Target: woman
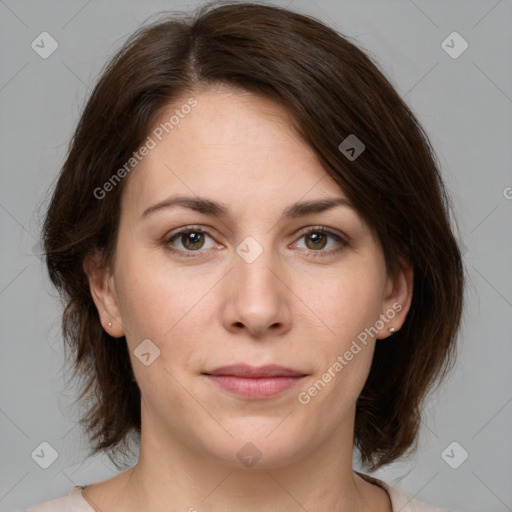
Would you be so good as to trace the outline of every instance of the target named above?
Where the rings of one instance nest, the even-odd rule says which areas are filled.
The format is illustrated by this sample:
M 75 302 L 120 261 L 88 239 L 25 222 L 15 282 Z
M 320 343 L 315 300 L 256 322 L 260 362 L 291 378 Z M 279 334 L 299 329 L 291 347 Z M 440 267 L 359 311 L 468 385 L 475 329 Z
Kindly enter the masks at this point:
M 356 446 L 364 466 L 373 471 L 414 450 L 424 396 L 450 369 L 462 308 L 463 272 L 460 252 L 450 228 L 448 200 L 429 141 L 414 116 L 372 61 L 348 40 L 317 21 L 282 8 L 242 3 L 203 8 L 191 18 L 171 17 L 140 29 L 109 63 L 85 107 L 55 189 L 43 230 L 50 278 L 68 302 L 63 317 L 63 335 L 72 352 L 76 371 L 84 380 L 81 398 L 88 398 L 89 410 L 81 420 L 93 444 L 92 454 L 106 452 L 115 463 L 134 437 L 140 445 L 137 464 L 109 480 L 72 488 L 69 495 L 37 506 L 29 510 L 172 511 L 427 511 L 438 510 L 352 468 L 353 450 Z

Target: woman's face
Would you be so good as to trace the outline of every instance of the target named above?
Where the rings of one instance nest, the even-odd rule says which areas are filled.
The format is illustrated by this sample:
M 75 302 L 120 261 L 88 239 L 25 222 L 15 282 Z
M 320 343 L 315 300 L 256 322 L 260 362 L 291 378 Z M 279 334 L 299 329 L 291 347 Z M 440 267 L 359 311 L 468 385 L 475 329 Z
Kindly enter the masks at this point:
M 376 338 L 387 338 L 390 326 L 399 329 L 409 308 L 412 273 L 408 270 L 392 278 L 387 275 L 384 256 L 377 240 L 311 151 L 288 126 L 290 122 L 282 108 L 266 99 L 224 88 L 195 94 L 197 105 L 160 139 L 150 134 L 156 144 L 131 173 L 123 193 L 120 223 L 114 268 L 91 281 L 103 324 L 114 323 L 108 330 L 113 336 L 126 336 L 135 376 L 142 394 L 143 435 L 155 437 L 160 445 L 180 445 L 230 463 L 249 465 L 250 457 L 267 467 L 292 461 L 336 439 L 351 444 L 356 400 L 367 378 Z M 209 375 L 219 368 L 233 365 L 262 366 L 277 365 L 294 372 L 293 377 L 276 368 L 272 378 L 243 378 L 236 369 L 219 370 L 223 377 Z M 166 121 L 190 97 L 176 103 L 162 121 Z M 178 198 L 187 198 L 180 203 L 170 204 Z

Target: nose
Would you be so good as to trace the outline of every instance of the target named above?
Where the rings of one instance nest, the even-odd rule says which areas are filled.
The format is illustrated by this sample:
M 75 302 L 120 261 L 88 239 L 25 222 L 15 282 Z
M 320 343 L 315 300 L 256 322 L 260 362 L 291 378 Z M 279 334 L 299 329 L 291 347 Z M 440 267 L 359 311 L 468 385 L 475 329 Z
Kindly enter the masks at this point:
M 254 261 L 248 262 L 238 255 L 234 256 L 233 269 L 228 275 L 225 285 L 225 303 L 222 311 L 224 328 L 232 332 L 239 333 L 245 331 L 252 336 L 265 338 L 283 334 L 291 328 L 290 288 L 285 284 L 286 280 L 285 270 L 279 263 L 278 259 L 274 258 L 270 249 L 264 249 L 261 255 Z

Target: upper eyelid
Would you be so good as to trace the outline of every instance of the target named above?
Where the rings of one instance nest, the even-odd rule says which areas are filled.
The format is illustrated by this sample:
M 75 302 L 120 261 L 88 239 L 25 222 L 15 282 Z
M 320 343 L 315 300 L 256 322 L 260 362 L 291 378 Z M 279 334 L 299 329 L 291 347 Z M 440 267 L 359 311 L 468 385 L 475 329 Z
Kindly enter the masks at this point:
M 169 241 L 178 236 L 184 233 L 189 232 L 197 231 L 206 234 L 211 237 L 214 238 L 211 232 L 209 227 L 205 229 L 206 228 L 196 225 L 189 225 L 176 229 L 178 230 L 173 230 L 165 235 L 162 239 Z
M 312 225 L 304 228 L 300 229 L 298 234 L 301 235 L 307 234 L 307 233 L 315 231 L 324 232 L 328 234 L 339 236 L 341 238 L 348 238 L 344 233 L 336 229 L 321 225 Z

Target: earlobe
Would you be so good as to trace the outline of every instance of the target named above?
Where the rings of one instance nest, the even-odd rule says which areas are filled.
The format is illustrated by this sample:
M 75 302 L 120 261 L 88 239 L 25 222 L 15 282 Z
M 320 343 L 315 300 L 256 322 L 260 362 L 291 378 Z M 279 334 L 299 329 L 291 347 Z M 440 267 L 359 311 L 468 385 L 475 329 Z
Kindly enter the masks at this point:
M 111 269 L 103 264 L 101 260 L 101 252 L 97 250 L 86 255 L 83 261 L 83 269 L 88 279 L 91 295 L 96 306 L 102 324 L 107 333 L 116 338 L 124 336 L 124 331 Z
M 400 261 L 400 268 L 393 276 L 389 276 L 387 284 L 385 300 L 384 301 L 384 311 L 382 315 L 386 325 L 376 338 L 383 339 L 388 337 L 399 331 L 405 321 L 407 315 L 412 301 L 414 274 L 413 267 L 410 262 Z

